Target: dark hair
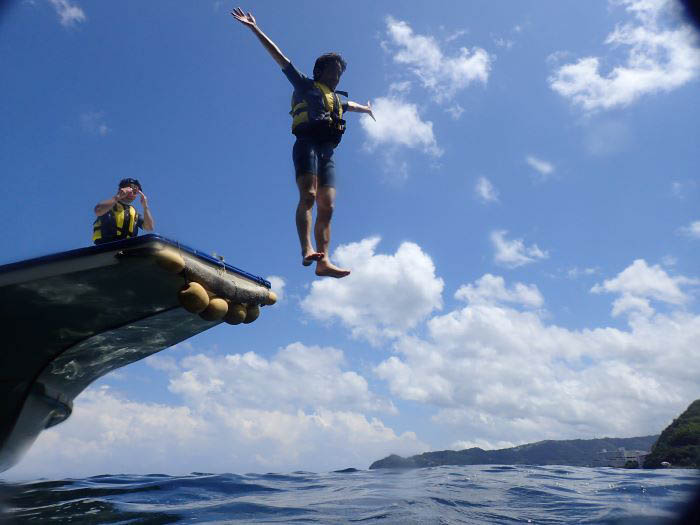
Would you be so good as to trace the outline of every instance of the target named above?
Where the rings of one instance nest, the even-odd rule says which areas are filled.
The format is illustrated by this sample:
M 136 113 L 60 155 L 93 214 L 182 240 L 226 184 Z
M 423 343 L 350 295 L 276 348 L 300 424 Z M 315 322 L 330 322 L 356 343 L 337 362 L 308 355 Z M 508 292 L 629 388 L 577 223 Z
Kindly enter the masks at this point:
M 142 187 L 140 183 L 137 179 L 131 178 L 125 178 L 120 181 L 118 186 L 119 188 L 126 187 L 131 185 L 135 185 L 138 186 L 140 192 L 142 189 Z
M 326 53 L 317 58 L 313 70 L 313 78 L 317 81 L 323 73 L 323 72 L 328 65 L 333 63 L 337 64 L 340 68 L 342 74 L 346 70 L 347 64 L 340 54 L 334 53 Z

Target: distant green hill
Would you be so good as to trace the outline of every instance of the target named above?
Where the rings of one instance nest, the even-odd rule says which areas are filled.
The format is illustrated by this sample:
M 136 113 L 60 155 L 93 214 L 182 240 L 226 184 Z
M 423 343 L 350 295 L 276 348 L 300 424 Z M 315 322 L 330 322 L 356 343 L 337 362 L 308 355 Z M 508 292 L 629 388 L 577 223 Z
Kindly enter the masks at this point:
M 662 462 L 669 462 L 673 467 L 700 468 L 700 399 L 690 404 L 686 411 L 671 423 L 661 434 L 651 453 L 647 457 L 644 463 L 644 468 L 660 468 Z
M 478 464 L 535 465 L 600 466 L 608 465 L 611 458 L 617 454 L 620 447 L 629 450 L 649 451 L 659 435 L 629 438 L 608 438 L 584 440 L 550 440 L 503 449 L 487 451 L 480 448 L 474 448 L 458 451 L 449 450 L 426 453 L 406 458 L 395 455 L 373 462 L 369 469 L 385 468 L 415 468 L 445 465 L 474 465 Z

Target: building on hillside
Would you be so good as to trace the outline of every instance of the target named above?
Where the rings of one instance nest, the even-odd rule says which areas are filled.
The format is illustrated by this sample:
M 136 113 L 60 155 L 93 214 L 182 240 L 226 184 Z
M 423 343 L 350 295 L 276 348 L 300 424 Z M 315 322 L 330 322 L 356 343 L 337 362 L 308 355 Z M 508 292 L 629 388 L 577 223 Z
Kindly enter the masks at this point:
M 620 447 L 609 455 L 607 459 L 608 461 L 607 466 L 618 468 L 622 468 L 630 462 L 635 462 L 640 467 L 644 464 L 644 460 L 649 453 L 649 451 L 632 450 L 627 451 L 624 447 Z

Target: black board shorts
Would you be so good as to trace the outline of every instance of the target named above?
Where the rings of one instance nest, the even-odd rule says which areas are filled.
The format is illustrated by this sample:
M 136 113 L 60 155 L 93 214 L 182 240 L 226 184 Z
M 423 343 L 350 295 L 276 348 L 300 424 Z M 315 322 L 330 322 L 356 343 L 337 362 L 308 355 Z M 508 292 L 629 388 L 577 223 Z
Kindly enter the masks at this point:
M 296 177 L 306 174 L 312 174 L 318 177 L 319 186 L 335 187 L 335 166 L 333 155 L 335 146 L 334 142 L 319 141 L 308 137 L 298 136 L 293 148 L 293 158 Z

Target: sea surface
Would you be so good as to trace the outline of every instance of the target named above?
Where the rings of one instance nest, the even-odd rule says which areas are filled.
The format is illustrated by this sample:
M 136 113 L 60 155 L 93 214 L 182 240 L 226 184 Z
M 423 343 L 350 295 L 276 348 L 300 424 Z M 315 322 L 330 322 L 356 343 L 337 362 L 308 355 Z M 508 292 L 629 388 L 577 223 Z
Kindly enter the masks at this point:
M 44 480 L 21 483 L 0 482 L 0 520 L 4 523 L 132 523 L 155 524 L 178 523 L 379 523 L 383 524 L 516 523 L 550 524 L 569 523 L 596 524 L 630 524 L 673 523 L 699 487 L 700 472 L 695 470 L 631 470 L 600 468 L 480 465 L 458 467 L 450 466 L 403 471 L 351 469 L 328 473 L 297 472 L 289 474 L 218 474 L 194 473 L 185 476 L 151 475 L 103 475 L 80 479 Z

